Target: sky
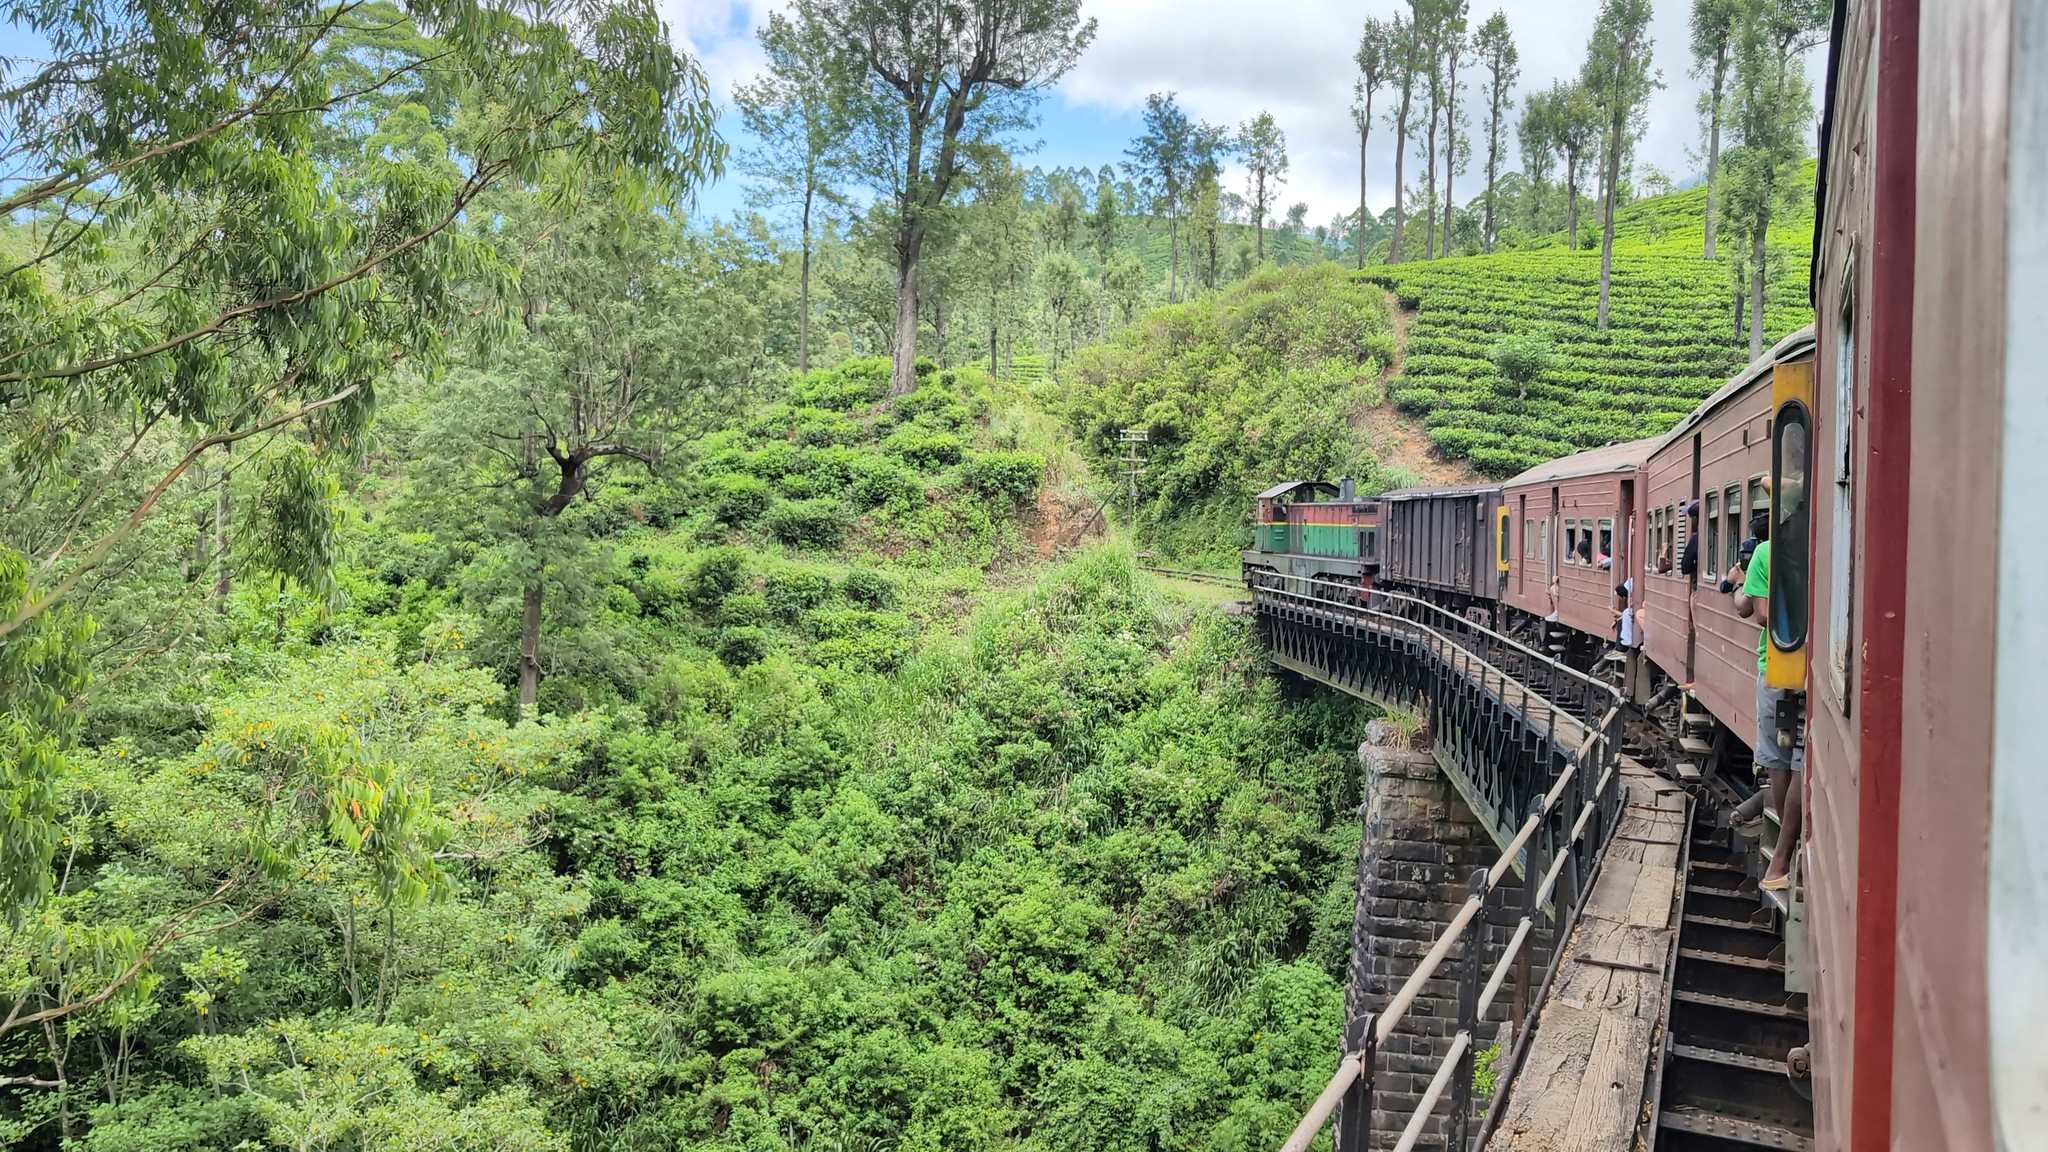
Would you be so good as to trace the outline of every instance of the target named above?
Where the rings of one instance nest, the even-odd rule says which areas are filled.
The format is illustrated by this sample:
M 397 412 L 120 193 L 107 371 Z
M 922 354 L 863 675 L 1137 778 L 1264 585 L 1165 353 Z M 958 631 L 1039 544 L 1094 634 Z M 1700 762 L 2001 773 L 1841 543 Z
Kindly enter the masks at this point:
M 1356 207 L 1359 151 L 1350 113 L 1356 39 L 1365 16 L 1407 11 L 1403 0 L 1084 0 L 1083 11 L 1100 23 L 1097 37 L 1076 68 L 1045 96 L 1027 165 L 1092 167 L 1123 160 L 1124 146 L 1139 132 L 1139 112 L 1148 93 L 1173 90 L 1192 117 L 1235 126 L 1269 110 L 1286 133 L 1291 165 L 1279 205 L 1308 202 L 1310 223 L 1325 222 Z M 1703 136 L 1694 106 L 1702 83 L 1691 76 L 1688 41 L 1689 0 L 1655 0 L 1653 63 L 1665 85 L 1651 97 L 1646 134 L 1637 146 L 1636 171 L 1652 165 L 1683 186 L 1704 171 Z M 1496 10 L 1505 12 L 1520 53 L 1522 74 L 1515 98 L 1578 73 L 1598 10 L 1597 0 L 1472 0 L 1472 27 Z M 761 70 L 754 30 L 780 0 L 661 0 L 674 39 L 701 62 L 722 105 L 729 106 L 731 89 Z M 1392 203 L 1394 148 L 1391 129 L 1375 126 L 1369 152 L 1369 199 L 1375 214 Z M 1457 186 L 1461 203 L 1484 184 L 1484 124 L 1477 86 L 1467 89 L 1474 157 Z M 700 211 L 722 216 L 744 204 L 744 187 L 737 176 L 701 192 Z M 745 144 L 736 116 L 726 114 L 719 125 L 729 141 Z M 1518 151 L 1510 134 L 1503 146 L 1503 171 L 1517 168 Z M 1808 54 L 1809 76 L 1818 83 L 1823 65 L 1819 52 Z M 1225 187 L 1244 192 L 1244 172 L 1227 173 Z M 1384 89 L 1374 103 L 1376 118 L 1388 99 Z

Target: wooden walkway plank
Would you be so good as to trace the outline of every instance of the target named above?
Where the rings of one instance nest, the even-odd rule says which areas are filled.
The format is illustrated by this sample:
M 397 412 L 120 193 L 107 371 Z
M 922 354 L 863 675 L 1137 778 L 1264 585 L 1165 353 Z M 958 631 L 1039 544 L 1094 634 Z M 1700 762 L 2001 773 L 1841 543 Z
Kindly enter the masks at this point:
M 1560 952 L 1560 965 L 1537 1018 L 1527 1054 L 1487 1148 L 1489 1152 L 1624 1152 L 1632 1146 L 1667 993 L 1664 967 L 1677 930 L 1678 870 L 1685 798 L 1643 767 L 1624 759 L 1625 813 L 1572 933 Z

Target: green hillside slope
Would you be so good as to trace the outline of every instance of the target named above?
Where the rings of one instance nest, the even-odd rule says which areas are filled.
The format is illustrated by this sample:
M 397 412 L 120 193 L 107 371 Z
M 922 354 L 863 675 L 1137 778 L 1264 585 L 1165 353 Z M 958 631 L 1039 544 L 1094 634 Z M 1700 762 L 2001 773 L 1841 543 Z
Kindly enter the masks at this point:
M 1747 337 L 1736 333 L 1731 269 L 1726 259 L 1704 260 L 1701 253 L 1705 190 L 1701 188 L 1632 203 L 1618 213 L 1610 329 L 1597 330 L 1598 251 L 1569 251 L 1562 242 L 1497 254 L 1370 268 L 1359 276 L 1393 291 L 1411 316 L 1402 374 L 1391 385 L 1392 398 L 1402 411 L 1422 418 L 1439 453 L 1491 475 L 1506 476 L 1546 459 L 1591 447 L 1664 432 L 1748 360 Z M 1811 321 L 1806 282 L 1812 215 L 1810 207 L 1788 214 L 1772 232 L 1766 298 L 1766 339 L 1770 342 Z M 1510 334 L 1548 341 L 1552 362 L 1525 391 L 1501 377 L 1490 358 L 1497 344 Z

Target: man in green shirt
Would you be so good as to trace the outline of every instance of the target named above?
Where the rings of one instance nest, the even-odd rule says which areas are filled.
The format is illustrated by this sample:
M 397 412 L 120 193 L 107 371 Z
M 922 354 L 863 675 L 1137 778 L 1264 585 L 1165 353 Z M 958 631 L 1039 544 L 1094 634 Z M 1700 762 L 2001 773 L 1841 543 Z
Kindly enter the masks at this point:
M 1779 745 L 1778 706 L 1791 690 L 1770 688 L 1765 679 L 1771 561 L 1769 510 L 1757 512 L 1751 523 L 1751 532 L 1759 541 L 1745 569 L 1741 564 L 1731 568 L 1726 580 L 1737 587 L 1733 594 L 1735 611 L 1744 619 L 1763 617 L 1758 638 L 1758 669 L 1756 694 L 1757 732 L 1753 750 L 1756 763 L 1767 770 L 1772 804 L 1780 817 L 1780 835 L 1761 886 L 1774 892 L 1789 886 L 1789 869 L 1800 833 L 1802 818 L 1802 791 L 1793 779 L 1801 766 L 1797 748 Z

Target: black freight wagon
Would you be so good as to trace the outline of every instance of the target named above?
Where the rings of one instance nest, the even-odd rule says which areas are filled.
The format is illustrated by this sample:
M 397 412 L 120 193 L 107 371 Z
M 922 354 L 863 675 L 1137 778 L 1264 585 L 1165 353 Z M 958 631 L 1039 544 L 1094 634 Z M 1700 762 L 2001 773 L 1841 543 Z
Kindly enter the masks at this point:
M 1507 556 L 1502 539 L 1504 503 L 1499 485 L 1445 488 L 1399 490 L 1381 494 L 1382 546 L 1380 585 L 1417 594 L 1458 610 L 1477 604 L 1492 610 L 1504 589 Z

